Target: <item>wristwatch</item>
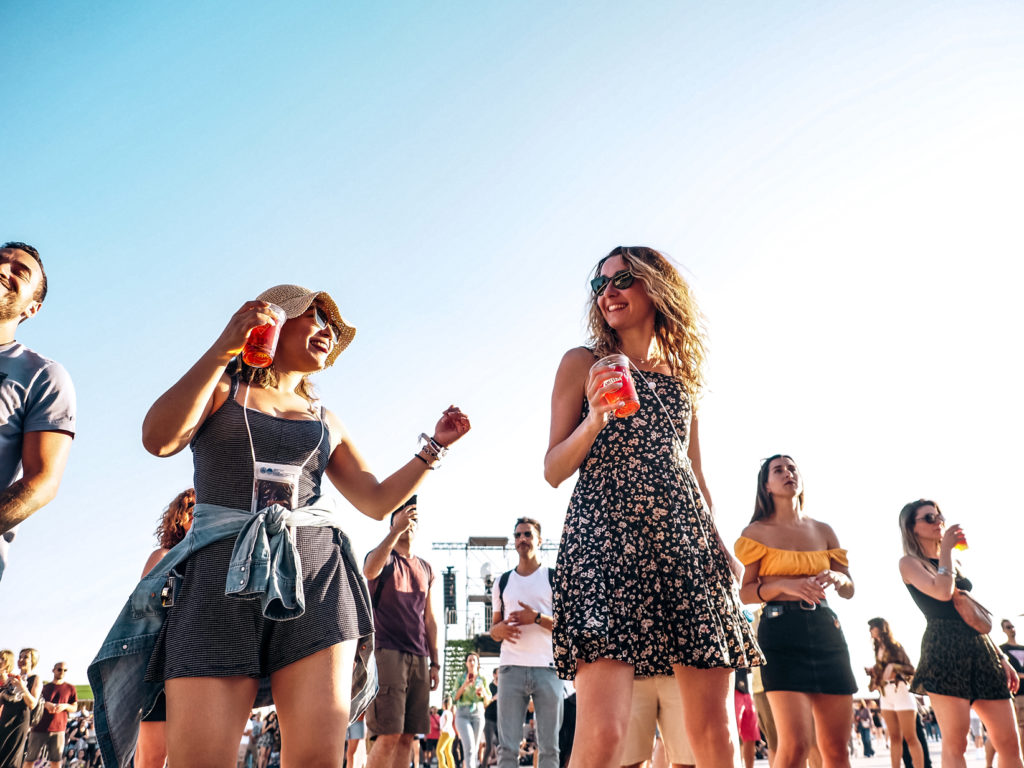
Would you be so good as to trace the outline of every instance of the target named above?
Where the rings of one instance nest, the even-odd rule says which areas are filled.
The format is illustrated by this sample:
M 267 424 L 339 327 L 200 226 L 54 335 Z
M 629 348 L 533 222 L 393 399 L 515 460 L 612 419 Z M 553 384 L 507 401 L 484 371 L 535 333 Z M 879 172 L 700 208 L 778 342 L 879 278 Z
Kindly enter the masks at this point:
M 541 613 L 538 611 L 534 621 L 534 623 L 539 625 L 541 622 Z

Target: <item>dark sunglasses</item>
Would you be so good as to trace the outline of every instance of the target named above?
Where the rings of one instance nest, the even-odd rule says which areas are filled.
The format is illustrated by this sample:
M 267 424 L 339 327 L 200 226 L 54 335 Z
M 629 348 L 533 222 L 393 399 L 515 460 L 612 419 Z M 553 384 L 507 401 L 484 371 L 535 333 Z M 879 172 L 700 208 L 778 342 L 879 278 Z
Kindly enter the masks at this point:
M 609 283 L 612 283 L 617 290 L 623 290 L 629 288 L 633 283 L 636 276 L 627 269 L 619 271 L 610 277 L 603 275 L 599 275 L 591 280 L 591 286 L 596 297 L 600 296 L 604 291 Z
M 337 340 L 338 334 L 335 328 L 330 322 L 328 315 L 318 307 L 314 307 L 314 319 L 317 326 L 322 330 L 326 328 L 330 328 L 332 340 Z
M 525 532 L 514 532 L 514 539 L 518 539 L 522 537 L 525 538 L 532 538 L 533 536 L 532 531 L 527 531 Z
M 941 513 L 935 513 L 929 512 L 916 519 L 916 522 L 925 522 L 928 524 L 934 524 L 941 521 L 944 522 L 945 518 Z

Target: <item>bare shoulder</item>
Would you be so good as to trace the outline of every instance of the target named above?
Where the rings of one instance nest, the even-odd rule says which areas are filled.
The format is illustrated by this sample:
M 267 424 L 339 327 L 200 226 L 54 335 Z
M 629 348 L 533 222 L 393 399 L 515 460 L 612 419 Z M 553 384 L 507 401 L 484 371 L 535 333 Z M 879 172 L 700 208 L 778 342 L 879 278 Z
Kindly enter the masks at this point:
M 758 542 L 763 544 L 767 526 L 761 521 L 756 521 L 747 525 L 741 532 L 741 536 Z
M 580 346 L 572 348 L 565 353 L 560 363 L 559 370 L 569 372 L 586 374 L 596 361 L 593 352 L 585 347 Z
M 347 432 L 340 418 L 332 411 L 325 407 L 323 410 L 323 416 L 328 432 L 332 448 L 335 448 L 349 439 Z
M 910 555 L 905 555 L 899 561 L 899 567 L 900 573 L 905 583 L 911 583 L 913 577 L 926 575 L 926 570 L 919 559 Z
M 834 530 L 829 524 L 816 520 L 809 520 L 814 523 L 815 532 L 825 541 L 825 548 L 830 549 L 840 548 L 840 546 L 838 538 Z
M 210 414 L 216 412 L 227 400 L 229 396 L 231 388 L 231 377 L 226 373 L 222 374 L 215 387 L 210 403 Z

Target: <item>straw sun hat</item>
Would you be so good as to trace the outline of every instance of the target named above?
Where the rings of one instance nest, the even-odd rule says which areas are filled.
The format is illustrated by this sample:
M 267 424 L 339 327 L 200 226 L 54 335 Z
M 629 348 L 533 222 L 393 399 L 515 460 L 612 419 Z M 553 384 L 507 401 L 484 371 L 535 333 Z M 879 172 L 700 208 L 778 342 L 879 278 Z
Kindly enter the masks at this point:
M 281 306 L 289 320 L 304 314 L 315 301 L 328 315 L 338 337 L 325 363 L 325 367 L 332 365 L 338 356 L 349 344 L 355 336 L 356 328 L 346 323 L 332 297 L 325 291 L 317 292 L 297 285 L 283 284 L 268 289 L 261 293 L 256 299 Z

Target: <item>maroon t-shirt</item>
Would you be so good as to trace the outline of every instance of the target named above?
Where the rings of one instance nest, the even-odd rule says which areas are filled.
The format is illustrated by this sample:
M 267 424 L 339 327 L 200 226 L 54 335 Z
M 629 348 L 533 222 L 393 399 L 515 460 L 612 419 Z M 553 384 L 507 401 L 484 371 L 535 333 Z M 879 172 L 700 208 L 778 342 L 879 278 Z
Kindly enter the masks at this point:
M 57 684 L 51 682 L 43 686 L 41 693 L 42 699 L 48 702 L 59 704 L 77 704 L 77 694 L 74 686 L 65 682 Z M 65 710 L 55 714 L 44 709 L 39 722 L 32 728 L 32 732 L 43 733 L 50 733 L 65 732 L 69 713 Z
M 431 566 L 424 560 L 416 556 L 407 558 L 392 551 L 388 557 L 384 568 L 393 563 L 393 572 L 383 585 L 378 606 L 374 613 L 375 647 L 403 652 L 418 656 L 429 656 L 424 617 L 427 593 L 431 586 L 434 578 Z M 368 585 L 370 595 L 376 594 L 378 579 L 370 579 Z

